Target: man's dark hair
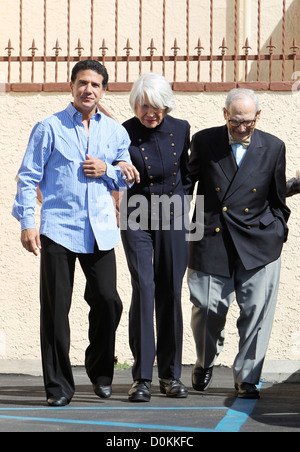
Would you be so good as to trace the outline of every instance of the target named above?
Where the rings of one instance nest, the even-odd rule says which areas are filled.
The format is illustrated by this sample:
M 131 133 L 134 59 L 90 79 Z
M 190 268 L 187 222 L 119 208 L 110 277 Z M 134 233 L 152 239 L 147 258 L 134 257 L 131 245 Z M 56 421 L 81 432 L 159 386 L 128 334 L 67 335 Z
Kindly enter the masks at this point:
M 102 64 L 95 60 L 85 60 L 78 62 L 74 67 L 72 71 L 71 80 L 73 84 L 76 80 L 79 71 L 91 70 L 103 76 L 103 80 L 102 84 L 103 88 L 107 88 L 108 83 L 108 79 L 109 77 L 106 69 Z

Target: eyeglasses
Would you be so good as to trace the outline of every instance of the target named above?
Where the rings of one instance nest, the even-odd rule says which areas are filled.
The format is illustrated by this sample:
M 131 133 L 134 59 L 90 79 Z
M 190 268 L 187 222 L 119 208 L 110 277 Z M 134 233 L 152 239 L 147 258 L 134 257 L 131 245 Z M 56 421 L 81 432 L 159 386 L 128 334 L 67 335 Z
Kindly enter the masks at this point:
M 247 128 L 253 127 L 255 124 L 257 120 L 257 115 L 253 120 L 239 121 L 233 120 L 229 120 L 227 117 L 228 122 L 232 127 L 237 128 L 243 125 Z

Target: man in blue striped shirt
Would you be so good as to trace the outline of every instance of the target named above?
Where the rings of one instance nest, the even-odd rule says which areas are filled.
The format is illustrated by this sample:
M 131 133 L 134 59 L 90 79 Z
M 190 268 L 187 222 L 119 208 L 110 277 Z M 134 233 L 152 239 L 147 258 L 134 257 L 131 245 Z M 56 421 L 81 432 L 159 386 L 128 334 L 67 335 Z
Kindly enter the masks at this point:
M 76 64 L 72 72 L 71 88 L 74 101 L 64 110 L 41 121 L 34 127 L 18 176 L 18 188 L 12 214 L 21 224 L 21 240 L 25 249 L 37 255 L 41 252 L 41 343 L 45 389 L 49 406 L 64 406 L 71 401 L 75 389 L 69 356 L 70 334 L 68 314 L 70 310 L 76 257 L 78 258 L 87 280 L 88 295 L 87 300 L 90 306 L 89 327 L 90 344 L 86 351 L 86 369 L 98 397 L 110 398 L 114 364 L 115 333 L 122 313 L 122 304 L 116 289 L 116 267 L 114 249 L 120 239 L 111 191 L 128 188 L 117 162 L 131 163 L 128 151 L 130 140 L 126 130 L 115 121 L 99 111 L 97 105 L 107 89 L 108 75 L 106 70 L 98 61 L 86 60 Z M 36 229 L 34 216 L 38 183 L 43 197 L 40 231 Z

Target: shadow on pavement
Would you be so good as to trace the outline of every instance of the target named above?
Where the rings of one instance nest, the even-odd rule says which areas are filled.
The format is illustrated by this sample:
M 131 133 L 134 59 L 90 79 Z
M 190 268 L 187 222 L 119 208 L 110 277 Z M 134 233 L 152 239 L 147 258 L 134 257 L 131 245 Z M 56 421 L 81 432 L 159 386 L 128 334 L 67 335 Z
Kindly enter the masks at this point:
M 245 400 L 237 399 L 236 403 L 232 404 L 232 399 L 230 398 L 225 401 L 226 406 L 248 416 L 248 420 L 241 429 L 241 431 L 293 431 L 293 428 L 300 432 L 300 383 L 294 383 L 293 375 L 284 382 L 278 384 L 264 383 L 261 390 L 261 398 L 257 401 Z

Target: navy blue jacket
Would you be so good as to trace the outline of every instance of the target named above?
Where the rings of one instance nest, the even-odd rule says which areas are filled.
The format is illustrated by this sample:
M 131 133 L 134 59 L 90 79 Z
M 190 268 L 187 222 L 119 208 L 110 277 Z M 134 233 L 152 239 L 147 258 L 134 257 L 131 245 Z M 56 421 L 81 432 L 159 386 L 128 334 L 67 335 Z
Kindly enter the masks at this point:
M 228 277 L 232 274 L 234 263 L 238 256 L 247 270 L 254 269 L 272 262 L 279 258 L 283 244 L 286 240 L 288 231 L 287 224 L 290 212 L 285 203 L 286 191 L 285 164 L 285 144 L 277 138 L 260 130 L 255 130 L 252 136 L 251 143 L 240 167 L 238 169 L 228 138 L 228 128 L 224 126 L 204 130 L 196 134 L 193 138 L 191 146 L 191 156 L 189 164 L 193 183 L 199 182 L 197 194 L 204 196 L 204 239 L 190 243 L 189 267 L 195 270 L 217 275 Z
M 151 201 L 154 195 L 159 196 L 166 195 L 171 199 L 174 195 L 178 195 L 183 199 L 184 195 L 188 195 L 192 184 L 189 174 L 188 162 L 189 158 L 188 152 L 190 145 L 190 124 L 186 121 L 180 120 L 167 115 L 159 126 L 154 129 L 148 129 L 140 123 L 139 119 L 135 117 L 127 121 L 123 125 L 129 134 L 131 141 L 131 145 L 129 150 L 131 159 L 133 164 L 140 172 L 141 180 L 140 184 L 134 184 L 132 188 L 127 191 L 128 202 L 133 195 L 143 195 L 148 201 L 148 210 L 147 215 L 151 215 Z M 171 215 L 174 215 L 174 209 L 171 201 L 171 206 L 168 202 L 168 209 Z M 182 204 L 184 207 L 184 200 Z

